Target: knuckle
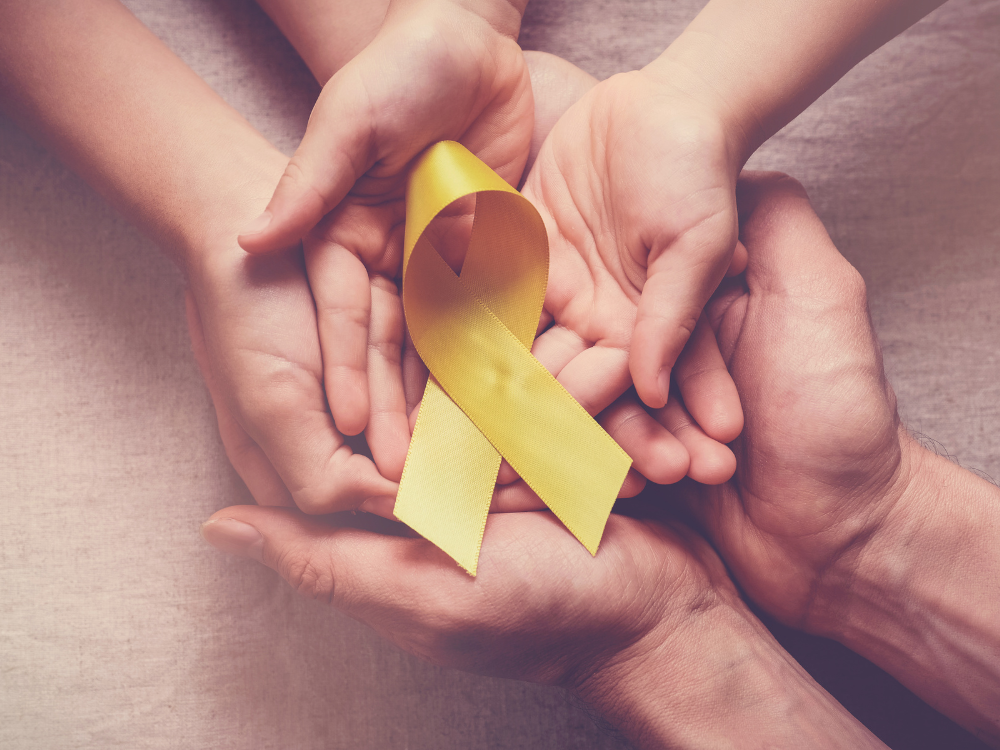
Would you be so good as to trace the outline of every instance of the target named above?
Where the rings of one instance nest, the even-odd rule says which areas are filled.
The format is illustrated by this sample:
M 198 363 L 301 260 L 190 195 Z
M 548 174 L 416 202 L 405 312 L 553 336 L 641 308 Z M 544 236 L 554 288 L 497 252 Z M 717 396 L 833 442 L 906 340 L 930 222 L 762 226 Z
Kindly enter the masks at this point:
M 353 451 L 347 444 L 343 444 L 332 453 L 328 460 L 321 462 L 305 475 L 305 480 L 298 486 L 290 490 L 296 506 L 303 512 L 309 515 L 318 515 L 354 509 L 358 507 L 370 493 L 364 480 L 359 474 Z
M 318 560 L 306 550 L 293 547 L 278 560 L 277 566 L 283 578 L 301 595 L 307 598 L 333 604 L 336 593 L 335 579 L 329 561 Z
M 299 365 L 283 359 L 273 357 L 265 371 L 251 382 L 244 383 L 236 391 L 235 407 L 241 421 L 249 427 L 248 431 L 254 433 L 255 429 L 268 428 L 303 410 L 304 406 L 303 394 L 310 394 L 319 388 L 317 376 Z
M 312 180 L 307 170 L 298 163 L 296 156 L 293 156 L 287 165 L 282 176 L 279 181 L 279 189 L 284 185 L 289 186 L 290 191 L 300 196 L 304 195 L 309 196 L 311 202 L 320 207 L 324 215 L 330 212 L 337 205 L 330 201 L 329 197 Z
M 867 287 L 862 275 L 851 265 L 845 261 L 840 281 L 840 285 L 843 289 L 845 301 L 854 306 L 859 307 L 867 307 L 868 302 Z
M 317 313 L 322 316 L 329 322 L 335 323 L 339 329 L 348 326 L 360 329 L 367 329 L 369 320 L 369 310 L 358 305 L 346 304 L 339 299 L 331 299 L 324 295 L 316 295 Z
M 402 348 L 402 341 L 391 338 L 389 340 L 377 341 L 370 341 L 368 345 L 369 354 L 379 359 L 392 366 L 399 366 L 402 360 L 403 353 Z

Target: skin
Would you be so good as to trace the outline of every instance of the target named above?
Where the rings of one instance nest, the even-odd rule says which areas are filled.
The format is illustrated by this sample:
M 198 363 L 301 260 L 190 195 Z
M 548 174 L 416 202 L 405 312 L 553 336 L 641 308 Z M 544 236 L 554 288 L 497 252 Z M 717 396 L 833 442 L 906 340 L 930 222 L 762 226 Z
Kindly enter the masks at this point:
M 372 43 L 327 81 L 299 150 L 293 156 L 259 224 L 242 232 L 239 243 L 251 253 L 266 253 L 305 235 L 307 268 L 317 302 L 328 398 L 337 426 L 348 435 L 364 429 L 377 464 L 385 476 L 398 480 L 405 459 L 409 421 L 419 391 L 391 360 L 407 349 L 396 287 L 400 274 L 403 182 L 408 164 L 428 145 L 443 138 L 458 139 L 513 184 L 520 182 L 531 148 L 532 89 L 547 82 L 538 77 L 527 87 L 530 71 L 515 43 L 523 3 L 489 2 L 392 2 Z M 601 413 L 629 388 L 628 346 L 639 290 L 615 291 L 604 273 L 583 280 L 567 253 L 586 257 L 590 249 L 565 241 L 566 205 L 546 205 L 549 195 L 534 194 L 539 210 L 564 223 L 551 239 L 563 248 L 562 259 L 553 252 L 543 326 L 554 325 L 536 354 L 591 415 Z M 722 443 L 739 433 L 741 421 L 738 400 L 723 367 L 715 368 L 719 385 L 702 394 L 692 388 L 685 394 L 704 433 Z M 300 19 L 308 10 L 273 0 L 264 4 L 315 72 L 332 68 Z M 656 480 L 674 481 L 684 474 L 683 444 L 675 442 L 659 457 Z M 455 236 L 441 241 L 456 248 L 452 266 L 460 265 L 466 223 L 460 206 L 452 220 Z M 583 74 L 559 74 L 569 84 L 566 101 L 574 101 L 584 89 Z M 387 349 L 375 350 L 368 344 L 373 331 L 396 331 Z M 698 478 L 718 482 L 727 478 L 722 461 Z M 401 88 L 392 70 L 406 69 L 406 84 Z M 517 476 L 504 466 L 500 483 L 513 482 Z M 547 128 L 554 119 L 535 116 Z M 572 175 L 577 185 L 591 175 Z M 558 111 L 552 102 L 544 104 L 547 113 Z M 370 366 L 371 356 L 387 366 Z M 546 159 L 545 172 L 557 172 Z M 579 146 L 566 140 L 563 150 Z M 728 256 L 718 278 L 729 266 Z
M 918 445 L 901 426 L 867 308 L 865 286 L 858 273 L 838 254 L 800 185 L 783 176 L 765 175 L 743 180 L 739 189 L 741 210 L 749 214 L 740 233 L 752 253 L 745 278 L 725 283 L 706 309 L 726 362 L 741 393 L 747 417 L 743 435 L 732 445 L 740 461 L 732 481 L 717 487 L 684 486 L 686 497 L 746 594 L 787 624 L 838 640 L 883 667 L 922 698 L 994 746 L 1000 745 L 1000 604 L 995 585 L 1000 567 L 1000 489 Z
M 260 211 L 287 161 L 118 3 L 108 0 L 29 7 L 11 3 L 0 8 L 0 61 L 6 73 L 0 84 L 0 104 L 158 242 L 182 268 L 190 287 L 189 311 L 194 349 L 211 392 L 228 456 L 258 502 L 268 505 L 292 505 L 318 513 L 370 504 L 389 514 L 397 485 L 380 474 L 373 462 L 351 450 L 327 409 L 319 322 L 301 248 L 265 257 L 249 257 L 235 242 L 236 229 Z M 394 325 L 372 328 L 371 351 L 386 352 L 399 372 L 399 342 Z M 538 504 L 521 483 L 498 494 L 498 508 Z M 417 357 L 403 355 L 416 370 L 415 403 L 424 384 Z M 625 494 L 637 493 L 644 481 L 635 473 L 622 489 Z M 372 378 L 391 365 L 372 357 Z M 682 475 L 688 459 L 681 454 L 678 464 Z M 556 58 L 541 56 L 542 67 Z
M 798 676 L 797 665 L 772 650 L 760 624 L 747 612 L 714 552 L 696 535 L 669 517 L 659 503 L 630 509 L 638 518 L 614 513 L 597 556 L 591 559 L 547 513 L 493 515 L 487 526 L 477 579 L 468 579 L 429 542 L 338 527 L 336 521 L 308 518 L 296 512 L 237 506 L 216 513 L 202 530 L 207 540 L 224 551 L 249 556 L 275 569 L 303 594 L 325 600 L 369 624 L 392 641 L 434 663 L 568 687 L 590 703 L 640 747 L 698 747 L 739 740 L 738 746 L 797 746 L 828 743 L 864 746 L 873 741 L 830 714 L 814 714 L 807 707 L 831 704 Z M 796 184 L 774 176 L 750 178 L 741 191 L 748 214 L 743 235 L 750 256 L 746 276 L 732 281 L 710 307 L 713 321 L 740 313 L 736 291 L 748 297 L 745 329 L 719 324 L 724 353 L 741 344 L 765 361 L 784 361 L 795 349 L 817 361 L 804 342 L 814 341 L 828 355 L 827 341 L 855 341 L 854 353 L 831 358 L 829 371 L 842 373 L 845 358 L 870 380 L 879 357 L 874 337 L 858 337 L 859 324 L 869 330 L 864 295 L 857 295 L 856 274 L 833 248 Z M 812 406 L 811 394 L 830 385 L 828 374 L 818 363 L 803 371 L 792 358 L 786 380 L 771 386 L 776 373 L 766 366 L 736 368 L 746 404 L 754 406 L 742 443 L 767 444 L 770 425 L 809 423 L 809 418 L 757 419 L 787 402 Z M 823 483 L 836 443 L 803 443 L 812 473 L 804 479 Z M 758 459 L 761 466 L 776 465 L 767 483 L 778 490 L 802 474 L 796 466 Z M 827 517 L 828 506 L 820 502 L 803 504 L 798 492 L 798 525 Z M 820 405 L 833 413 L 852 409 L 858 394 L 835 388 L 836 403 Z M 861 480 L 857 496 L 877 502 L 884 487 Z M 867 447 L 882 433 L 873 421 L 859 429 Z M 802 278 L 817 283 L 830 301 L 826 312 Z M 783 566 L 764 560 L 748 567 L 761 573 Z M 894 435 L 893 410 L 883 404 Z M 756 464 L 738 471 L 737 478 L 750 475 Z M 771 583 L 784 601 L 781 581 Z
M 409 439 L 406 396 L 401 380 L 389 366 L 374 378 L 368 365 L 370 327 L 391 326 L 395 340 L 383 360 L 399 357 L 404 334 L 395 285 L 400 272 L 405 182 L 410 162 L 428 145 L 444 138 L 460 141 L 512 183 L 520 179 L 531 140 L 534 105 L 527 66 L 516 41 L 522 9 L 504 2 L 410 2 L 390 2 L 375 38 L 326 82 L 300 147 L 292 157 L 262 218 L 266 227 L 240 234 L 240 244 L 250 252 L 269 251 L 300 239 L 336 208 L 306 241 L 308 271 L 315 290 L 330 407 L 339 430 L 356 435 L 372 422 L 368 437 L 377 464 L 386 477 L 399 480 Z M 314 71 L 332 67 L 318 59 L 326 56 L 303 33 L 291 38 Z M 269 9 L 281 18 L 302 17 L 304 9 L 272 2 Z M 405 86 L 400 86 L 399 70 L 406 70 Z M 334 14 L 324 10 L 316 16 L 327 19 Z
M 406 336 L 398 290 L 403 216 L 401 201 L 392 198 L 376 205 L 350 198 L 328 215 L 304 241 L 306 266 L 317 304 L 320 339 L 323 349 L 326 390 L 335 418 L 339 399 L 363 415 L 361 391 L 330 380 L 334 370 L 367 387 L 368 402 L 365 435 L 379 470 L 391 479 L 400 475 L 427 374 Z M 639 491 L 646 477 L 658 482 L 676 482 L 687 473 L 701 481 L 720 482 L 732 475 L 734 460 L 729 450 L 701 430 L 677 397 L 661 421 L 644 420 L 639 430 L 631 430 L 628 451 L 636 458 L 636 468 L 621 491 L 624 497 Z M 308 4 L 270 0 L 263 5 L 320 81 L 333 70 L 337 74 L 325 86 L 331 91 L 337 75 L 343 77 L 341 50 L 356 47 L 355 30 L 330 22 L 336 10 L 313 8 Z M 532 164 L 550 127 L 566 109 L 597 83 L 595 79 L 565 61 L 543 53 L 523 54 L 530 80 L 536 114 L 527 156 Z M 706 353 L 685 383 L 686 404 L 700 413 L 738 413 L 738 401 L 720 357 Z M 472 218 L 460 205 L 447 220 L 435 222 L 442 251 L 455 265 L 460 264 Z M 500 471 L 499 507 L 514 509 L 544 507 L 505 462 Z M 642 412 L 620 402 L 599 418 L 622 420 Z M 350 61 L 350 69 L 370 77 L 376 54 Z M 343 342 L 352 337 L 363 351 L 349 358 L 350 366 L 342 367 Z M 610 404 L 590 402 L 584 392 L 574 392 L 573 382 L 564 382 L 594 415 Z M 388 516 L 393 502 L 386 499 L 371 502 L 365 507 Z M 319 103 L 313 120 L 332 110 L 339 114 L 341 105 Z M 556 373 L 561 364 L 536 349 L 535 354 Z M 739 429 L 730 422 L 716 436 L 729 439 Z M 372 4 L 371 18 L 382 18 L 389 6 Z M 339 34 L 318 45 L 316 29 L 331 33 Z M 551 316 L 543 314 L 542 328 L 551 324 Z M 361 300 L 362 308 L 351 308 L 352 300 Z M 687 434 L 681 441 L 671 431 Z M 318 129 L 315 138 L 330 134 Z M 353 332 L 344 337 L 345 323 Z
M 836 639 L 879 665 L 931 704 L 995 747 L 1000 744 L 1000 603 L 995 584 L 1000 572 L 1000 489 L 916 445 L 900 427 L 859 275 L 834 248 L 800 185 L 783 175 L 749 174 L 740 182 L 741 234 L 750 258 L 745 275 L 724 284 L 708 306 L 708 317 L 746 406 L 746 428 L 734 446 L 741 460 L 735 477 L 721 487 L 680 486 L 674 493 L 694 511 L 745 593 L 784 622 Z M 778 673 L 748 630 L 728 627 L 746 620 L 713 553 L 681 525 L 664 519 L 663 505 L 638 509 L 640 518 L 613 514 L 599 553 L 592 560 L 544 513 L 490 516 L 477 579 L 469 580 L 429 543 L 348 529 L 290 511 L 238 506 L 217 512 L 202 530 L 208 542 L 228 552 L 248 556 L 270 565 L 306 595 L 323 598 L 434 663 L 568 686 L 642 747 L 718 746 L 700 720 L 725 732 L 725 720 L 747 708 L 758 716 L 787 703 L 765 676 Z M 727 735 L 748 746 L 782 746 L 781 739 L 755 737 L 752 718 Z M 771 727 L 795 727 L 795 709 L 768 720 Z M 708 675 L 689 687 L 683 680 L 708 662 Z M 826 742 L 842 735 L 830 725 L 821 733 Z M 744 703 L 746 695 L 767 696 L 759 703 Z M 710 614 L 728 613 L 724 626 Z
M 315 309 L 301 257 L 295 251 L 257 259 L 247 257 L 234 240 L 237 228 L 265 206 L 270 185 L 279 177 L 287 161 L 116 1 L 86 0 L 33 6 L 11 2 L 0 7 L 0 64 L 5 69 L 0 94 L 3 107 L 163 247 L 185 272 L 199 316 L 228 455 L 259 503 L 312 507 L 320 503 L 351 507 L 373 496 L 394 496 L 396 485 L 380 476 L 372 462 L 350 450 L 326 410 Z
M 678 39 L 646 69 L 604 81 L 568 112 L 524 184 L 552 233 L 553 259 L 545 312 L 555 325 L 540 345 L 540 356 L 563 384 L 593 415 L 607 407 L 633 384 L 641 400 L 653 408 L 667 408 L 672 390 L 687 401 L 688 413 L 707 436 L 726 443 L 738 434 L 743 420 L 732 383 L 719 374 L 708 398 L 684 392 L 687 377 L 672 377 L 676 359 L 698 327 L 704 305 L 729 268 L 741 268 L 734 193 L 737 176 L 751 153 L 864 57 L 938 5 L 940 0 L 890 0 L 876 4 L 849 5 L 835 0 L 758 1 L 712 0 Z M 271 252 L 306 234 L 326 216 L 320 232 L 329 246 L 309 269 L 314 288 L 330 291 L 323 338 L 331 407 L 339 428 L 352 435 L 376 417 L 392 427 L 378 426 L 376 461 L 386 476 L 397 477 L 403 462 L 405 390 L 396 379 L 373 382 L 366 377 L 366 325 L 381 325 L 365 277 L 392 279 L 398 272 L 398 214 L 387 207 L 407 162 L 434 139 L 462 137 L 477 151 L 478 124 L 505 136 L 492 142 L 511 151 L 480 154 L 511 181 L 527 145 L 526 133 L 497 126 L 505 112 L 527 115 L 526 96 L 499 82 L 525 79 L 514 56 L 499 52 L 516 34 L 523 3 L 460 1 L 436 16 L 447 3 L 409 1 L 392 3 L 371 50 L 384 50 L 383 39 L 395 40 L 380 58 L 364 52 L 328 84 L 306 136 L 260 220 L 241 234 L 241 245 L 253 253 Z M 404 91 L 394 91 L 377 71 L 410 53 L 408 39 L 424 34 Z M 493 53 L 469 51 L 477 20 L 489 19 Z M 403 107 L 368 106 L 383 101 L 403 101 Z M 394 20 L 404 18 L 416 31 L 400 30 Z M 361 200 L 370 204 L 363 212 L 348 207 Z M 373 201 L 385 209 L 373 220 Z M 451 25 L 457 17 L 469 22 L 460 29 Z

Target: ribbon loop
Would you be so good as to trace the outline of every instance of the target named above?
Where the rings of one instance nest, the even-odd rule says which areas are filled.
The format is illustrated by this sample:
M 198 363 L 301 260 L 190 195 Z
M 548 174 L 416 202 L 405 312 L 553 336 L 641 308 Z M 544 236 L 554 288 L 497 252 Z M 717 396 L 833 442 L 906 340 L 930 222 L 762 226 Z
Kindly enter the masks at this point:
M 631 463 L 630 458 L 529 352 L 544 302 L 548 265 L 547 237 L 541 219 L 529 202 L 460 144 L 443 141 L 430 148 L 415 165 L 408 184 L 403 273 L 404 314 L 415 347 L 431 373 L 417 419 L 396 502 L 395 515 L 453 557 L 468 572 L 475 576 L 479 549 L 502 455 L 590 552 L 595 555 L 606 521 Z M 461 275 L 457 277 L 423 233 L 436 215 L 456 199 L 477 194 L 474 225 Z

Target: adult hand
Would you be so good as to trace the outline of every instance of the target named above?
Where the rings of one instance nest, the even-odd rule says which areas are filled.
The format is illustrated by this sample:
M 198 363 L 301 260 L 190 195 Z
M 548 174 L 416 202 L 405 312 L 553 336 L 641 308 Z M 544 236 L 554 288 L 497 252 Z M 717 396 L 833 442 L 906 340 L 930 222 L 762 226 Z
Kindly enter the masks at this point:
M 476 579 L 466 576 L 446 555 L 424 539 L 390 536 L 336 525 L 331 519 L 308 517 L 290 509 L 238 506 L 219 511 L 202 528 L 206 540 L 223 551 L 256 559 L 278 571 L 299 593 L 331 604 L 367 624 L 398 646 L 432 663 L 481 673 L 562 686 L 575 692 L 641 748 L 726 746 L 738 737 L 749 746 L 849 748 L 883 746 L 825 693 L 779 646 L 743 604 L 710 546 L 682 525 L 611 515 L 599 553 L 593 559 L 550 513 L 515 513 L 490 515 Z
M 228 457 L 258 502 L 265 505 L 295 505 L 307 512 L 317 513 L 356 508 L 367 500 L 392 501 L 398 485 L 380 476 L 371 460 L 350 450 L 326 409 L 316 317 L 300 251 L 259 258 L 250 257 L 232 243 L 223 243 L 189 263 L 188 320 L 194 354 L 210 391 L 217 413 L 220 432 Z
M 692 502 L 738 581 L 752 598 L 786 622 L 808 628 L 828 586 L 841 583 L 906 488 L 913 469 L 907 449 L 909 441 L 899 424 L 893 392 L 885 379 L 880 350 L 869 318 L 865 286 L 859 274 L 836 250 L 799 183 L 779 174 L 746 174 L 739 183 L 741 237 L 750 257 L 744 278 L 727 280 L 708 306 L 707 315 L 741 397 L 746 418 L 743 434 L 732 444 L 738 458 L 735 478 L 723 486 L 695 488 Z
M 745 175 L 738 190 L 749 263 L 744 279 L 727 282 L 706 309 L 743 400 L 747 427 L 733 446 L 740 460 L 735 478 L 722 487 L 688 487 L 690 504 L 746 593 L 785 623 L 838 640 L 885 669 L 924 700 L 991 744 L 1000 747 L 1000 602 L 995 583 L 1000 572 L 1000 489 L 915 443 L 902 428 L 869 316 L 864 285 L 858 273 L 838 254 L 798 183 L 781 175 Z

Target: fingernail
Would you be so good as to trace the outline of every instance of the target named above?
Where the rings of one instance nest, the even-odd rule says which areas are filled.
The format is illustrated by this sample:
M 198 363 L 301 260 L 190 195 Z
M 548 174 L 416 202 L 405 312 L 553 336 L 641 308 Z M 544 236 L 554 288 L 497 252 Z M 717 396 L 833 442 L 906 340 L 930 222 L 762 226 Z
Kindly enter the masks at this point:
M 258 234 L 266 229 L 270 224 L 272 220 L 272 215 L 269 211 L 265 211 L 251 223 L 246 226 L 239 236 L 248 236 Z
M 393 513 L 395 502 L 395 498 L 391 497 L 374 497 L 366 499 L 359 507 L 359 510 L 384 517 L 394 519 L 395 517 Z
M 251 558 L 261 562 L 264 543 L 264 539 L 258 530 L 251 525 L 231 518 L 222 518 L 205 522 L 201 528 L 202 537 L 214 547 L 229 554 Z
M 660 369 L 658 376 L 658 384 L 661 397 L 665 404 L 669 397 L 671 369 L 665 367 Z

